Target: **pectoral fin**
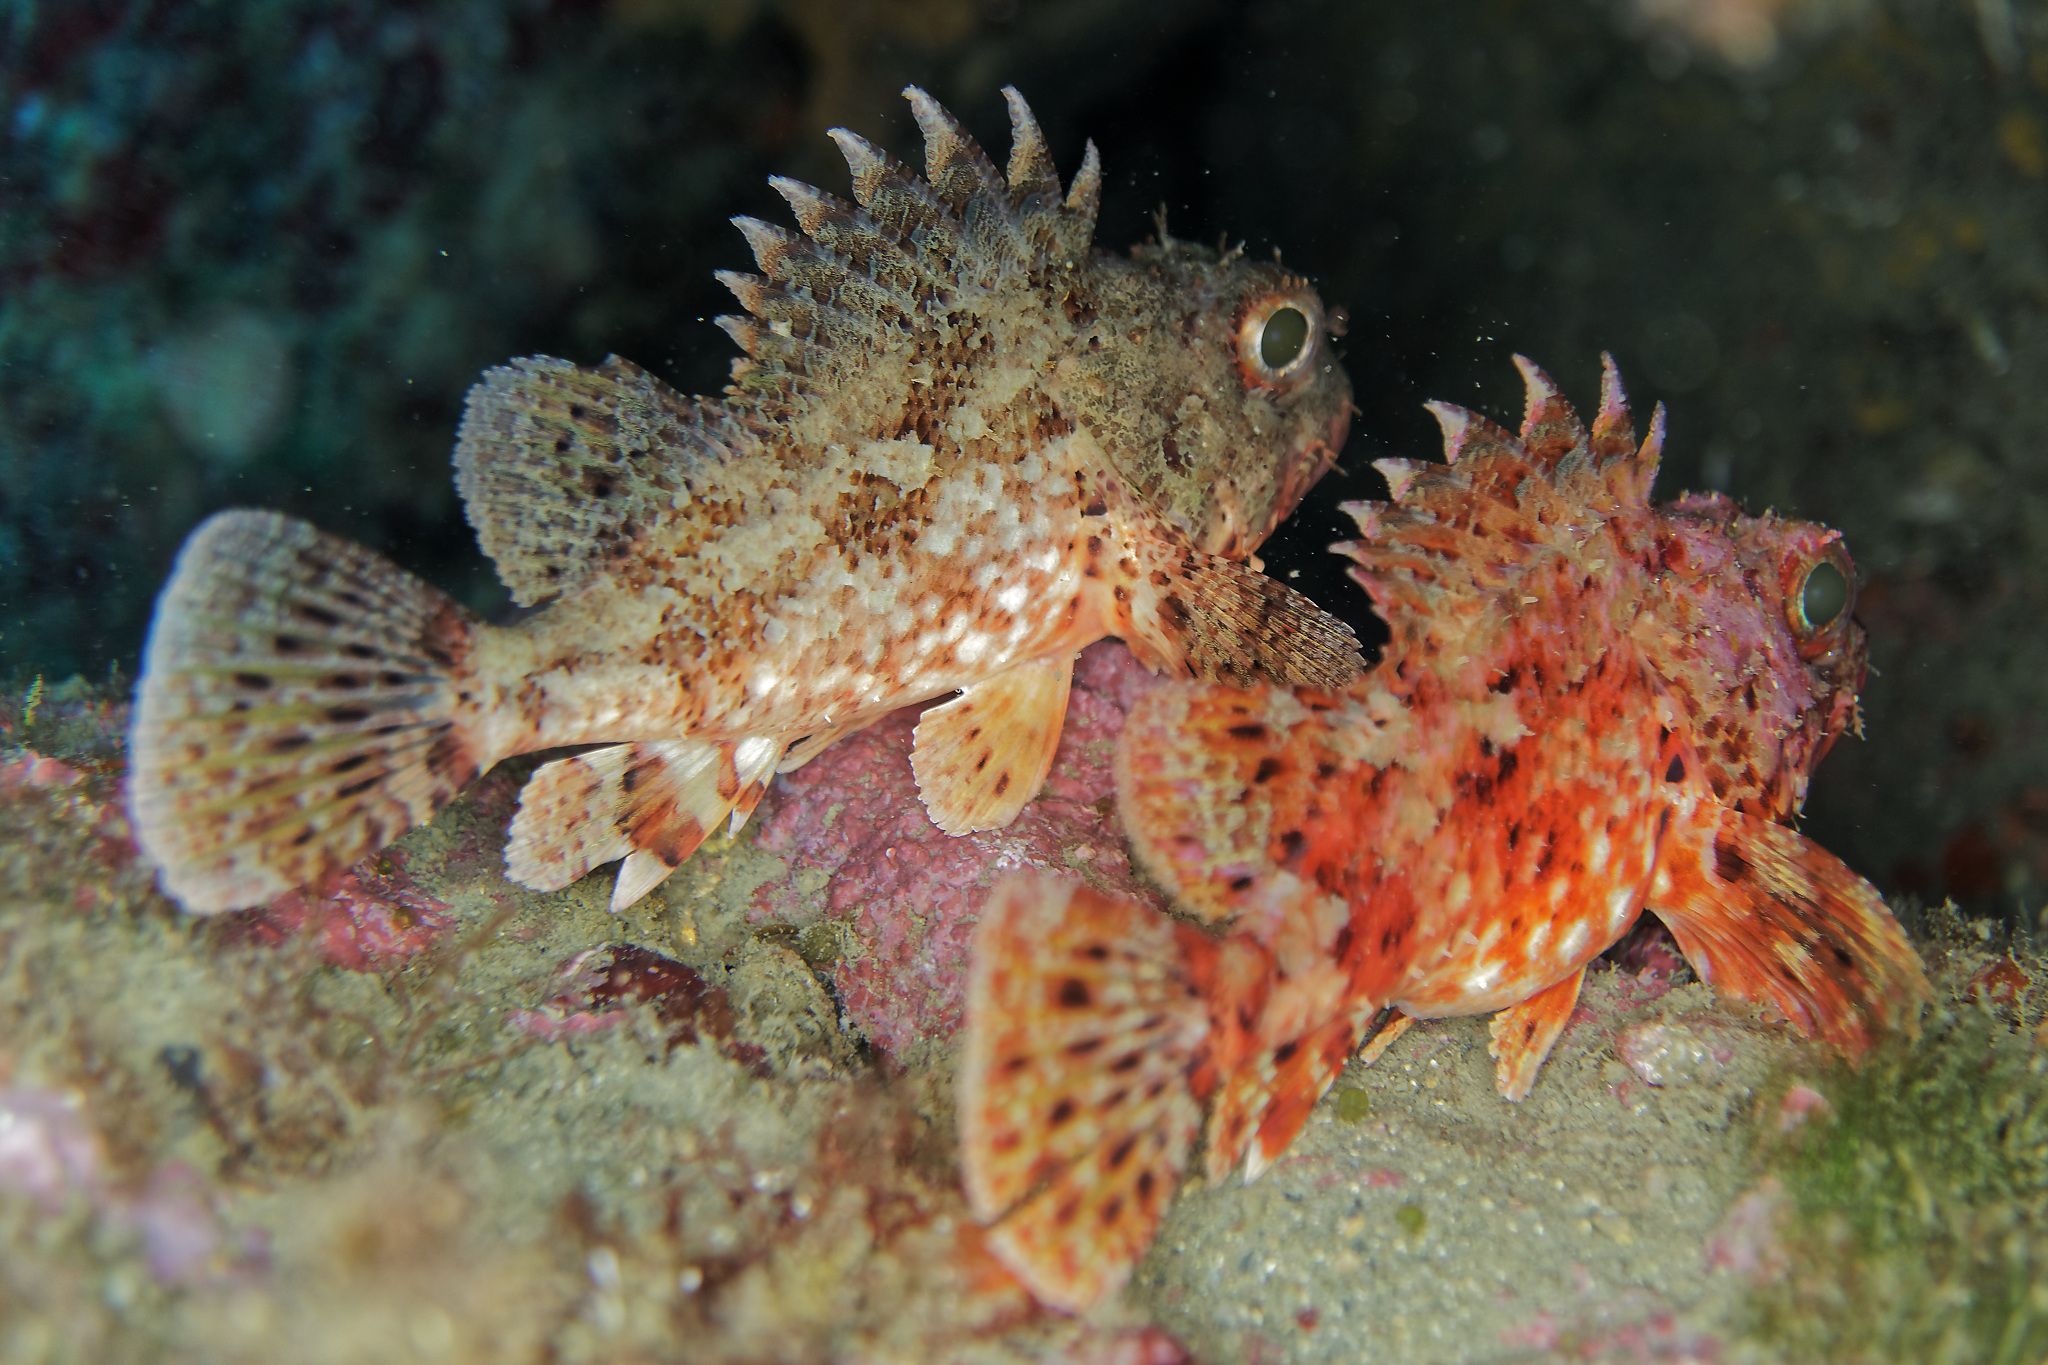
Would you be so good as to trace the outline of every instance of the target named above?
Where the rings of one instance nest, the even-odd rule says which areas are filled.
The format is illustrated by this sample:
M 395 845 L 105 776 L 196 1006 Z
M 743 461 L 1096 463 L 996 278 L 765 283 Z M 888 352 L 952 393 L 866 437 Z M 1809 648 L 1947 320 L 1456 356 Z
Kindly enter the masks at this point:
M 1157 669 L 1242 685 L 1265 681 L 1330 690 L 1347 685 L 1364 667 L 1352 629 L 1292 589 L 1244 564 L 1188 547 L 1166 546 L 1152 554 L 1129 589 L 1122 632 L 1142 660 Z
M 1583 966 L 1562 980 L 1528 998 L 1495 1014 L 1490 1021 L 1490 1051 L 1497 1063 L 1497 1083 L 1503 1097 L 1516 1103 L 1527 1096 L 1540 1070 L 1564 1030 L 1576 1006 L 1584 975 Z
M 1886 1029 L 1914 1027 L 1917 1009 L 1931 993 L 1921 962 L 1875 888 L 1835 857 L 1788 827 L 1734 810 L 1703 807 L 1690 829 L 1674 831 L 1652 887 L 1649 908 L 1667 923 L 1685 957 L 1711 987 L 1737 998 L 1774 1004 L 1799 1030 L 1858 1055 Z
M 1068 702 L 1074 655 L 1062 654 L 1021 664 L 963 690 L 954 700 L 926 709 L 915 729 L 911 762 L 921 795 L 934 824 L 951 835 L 1006 826 L 1039 791 L 1056 754 Z

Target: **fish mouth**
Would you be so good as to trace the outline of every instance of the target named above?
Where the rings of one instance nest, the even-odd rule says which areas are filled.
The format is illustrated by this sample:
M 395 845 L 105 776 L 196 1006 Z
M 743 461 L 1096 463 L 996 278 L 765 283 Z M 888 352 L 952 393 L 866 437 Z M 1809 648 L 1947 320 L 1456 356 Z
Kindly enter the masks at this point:
M 1338 455 L 1349 433 L 1354 409 L 1347 400 L 1332 417 L 1322 437 L 1306 441 L 1283 465 L 1267 523 L 1251 547 L 1263 542 L 1283 521 L 1295 511 L 1311 489 L 1336 466 Z
M 1306 440 L 1278 463 L 1274 487 L 1262 517 L 1248 518 L 1240 500 L 1240 489 L 1219 484 L 1207 525 L 1198 541 L 1205 550 L 1231 560 L 1253 561 L 1254 553 L 1296 509 L 1315 484 L 1336 465 L 1337 456 L 1349 432 L 1353 410 L 1348 400 L 1332 417 L 1323 436 Z

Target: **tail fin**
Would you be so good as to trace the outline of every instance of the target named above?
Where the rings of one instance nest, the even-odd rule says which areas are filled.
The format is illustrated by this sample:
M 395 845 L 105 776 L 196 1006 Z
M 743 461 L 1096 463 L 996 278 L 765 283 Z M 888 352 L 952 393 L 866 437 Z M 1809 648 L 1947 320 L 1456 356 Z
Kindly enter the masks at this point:
M 1211 1020 L 1194 959 L 1219 949 L 1205 934 L 1141 904 L 1058 879 L 1017 877 L 1000 884 L 976 931 L 969 982 L 959 1108 L 966 1189 L 975 1217 L 993 1225 L 989 1245 L 1040 1300 L 1056 1308 L 1080 1312 L 1120 1286 L 1153 1236 L 1186 1164 L 1202 1115 L 1195 1088 Z
M 158 603 L 140 682 L 131 739 L 131 805 L 137 836 L 167 892 L 196 914 L 257 905 L 351 865 L 429 817 L 474 776 L 483 760 L 458 722 L 456 681 L 477 625 L 459 605 L 371 552 L 280 514 L 234 510 L 211 518 L 189 537 Z

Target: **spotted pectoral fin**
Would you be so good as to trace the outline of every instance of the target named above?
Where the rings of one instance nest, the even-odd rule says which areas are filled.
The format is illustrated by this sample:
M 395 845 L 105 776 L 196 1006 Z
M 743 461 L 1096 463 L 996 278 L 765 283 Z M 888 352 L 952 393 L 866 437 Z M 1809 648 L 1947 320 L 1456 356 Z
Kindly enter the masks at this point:
M 951 835 L 1006 826 L 1040 790 L 1056 753 L 1068 703 L 1074 655 L 1064 654 L 1023 663 L 967 688 L 955 699 L 924 711 L 915 730 L 911 761 L 922 799 L 934 824 Z
M 1490 1053 L 1496 1060 L 1497 1084 L 1504 1098 L 1517 1103 L 1526 1097 L 1576 1007 L 1584 974 L 1583 966 L 1560 981 L 1526 999 L 1493 1015 L 1490 1024 Z
M 1120 1286 L 1150 1241 L 1186 1166 L 1202 1114 L 1194 1088 L 1211 1016 L 1192 971 L 1191 957 L 1216 948 L 1201 932 L 1129 899 L 1109 896 L 1065 879 L 1019 876 L 999 885 L 976 930 L 968 986 L 959 1092 L 962 1161 L 969 1204 L 976 1218 L 991 1225 L 991 1248 L 1043 1303 L 1081 1312 Z
M 1140 559 L 1139 573 L 1129 586 L 1122 633 L 1141 659 L 1153 667 L 1203 679 L 1247 685 L 1261 680 L 1324 689 L 1342 688 L 1364 669 L 1356 636 L 1350 627 L 1294 590 L 1244 564 L 1190 548 L 1168 546 Z
M 1835 857 L 1788 827 L 1735 810 L 1705 807 L 1691 827 L 1674 831 L 1654 881 L 1648 906 L 1672 931 L 1685 957 L 1713 989 L 1742 999 L 1773 1004 L 1802 1032 L 1859 1055 L 1885 1030 L 1916 1027 L 1918 1009 L 1931 992 L 1922 964 L 1876 889 Z
M 610 905 L 615 914 L 635 903 L 685 860 L 723 819 L 736 830 L 762 798 L 782 750 L 781 741 L 753 737 L 733 743 L 681 740 L 612 745 L 546 764 L 533 774 L 522 793 L 506 849 L 507 872 L 515 881 L 538 890 L 561 889 L 603 863 L 624 859 Z
M 1131 709 L 1120 738 L 1117 759 L 1117 794 L 1122 825 L 1142 866 L 1173 894 L 1181 909 L 1207 922 L 1221 923 L 1246 912 L 1286 872 L 1301 886 L 1342 879 L 1359 853 L 1360 803 L 1327 798 L 1330 792 L 1359 790 L 1361 767 L 1341 746 L 1349 712 L 1340 700 L 1269 686 L 1243 688 L 1183 683 L 1154 688 Z

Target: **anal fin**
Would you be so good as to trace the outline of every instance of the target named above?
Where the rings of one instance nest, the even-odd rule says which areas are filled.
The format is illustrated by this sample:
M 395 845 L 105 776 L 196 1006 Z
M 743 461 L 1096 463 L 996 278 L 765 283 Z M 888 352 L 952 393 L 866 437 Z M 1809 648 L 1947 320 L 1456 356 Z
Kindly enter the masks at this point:
M 1858 1056 L 1886 1029 L 1913 1027 L 1930 990 L 1921 962 L 1876 889 L 1830 853 L 1784 825 L 1731 809 L 1703 806 L 1689 827 L 1673 832 L 1653 883 L 1649 907 L 1669 926 L 1685 958 L 1714 990 L 1745 1000 L 1772 1003 L 1801 1031 Z
M 977 928 L 969 977 L 959 1095 L 962 1159 L 970 1208 L 990 1229 L 991 1248 L 1040 1300 L 1056 1308 L 1080 1312 L 1119 1287 L 1152 1238 L 1188 1161 L 1201 1113 L 1194 1085 L 1210 1027 L 1210 1013 L 1192 970 L 1194 958 L 1216 951 L 1204 934 L 1141 904 L 1050 877 L 1014 877 L 999 885 Z
M 722 820 L 737 830 L 761 799 L 782 751 L 782 743 L 763 737 L 728 743 L 690 740 L 654 741 L 608 746 L 546 764 L 535 772 L 523 790 L 506 849 L 507 870 L 513 880 L 538 890 L 559 890 L 603 863 L 624 859 L 610 906 L 615 914 L 638 901 L 694 852 Z
M 1539 1072 L 1562 1033 L 1576 1006 L 1584 974 L 1583 966 L 1559 982 L 1495 1014 L 1490 1021 L 1490 1053 L 1496 1060 L 1497 1084 L 1504 1098 L 1517 1103 L 1527 1096 Z
M 925 710 L 915 729 L 911 762 L 921 795 L 935 826 L 952 835 L 1006 826 L 1039 791 L 1055 757 L 1068 701 L 1075 656 L 1066 653 L 1021 663 L 963 690 L 957 698 Z

